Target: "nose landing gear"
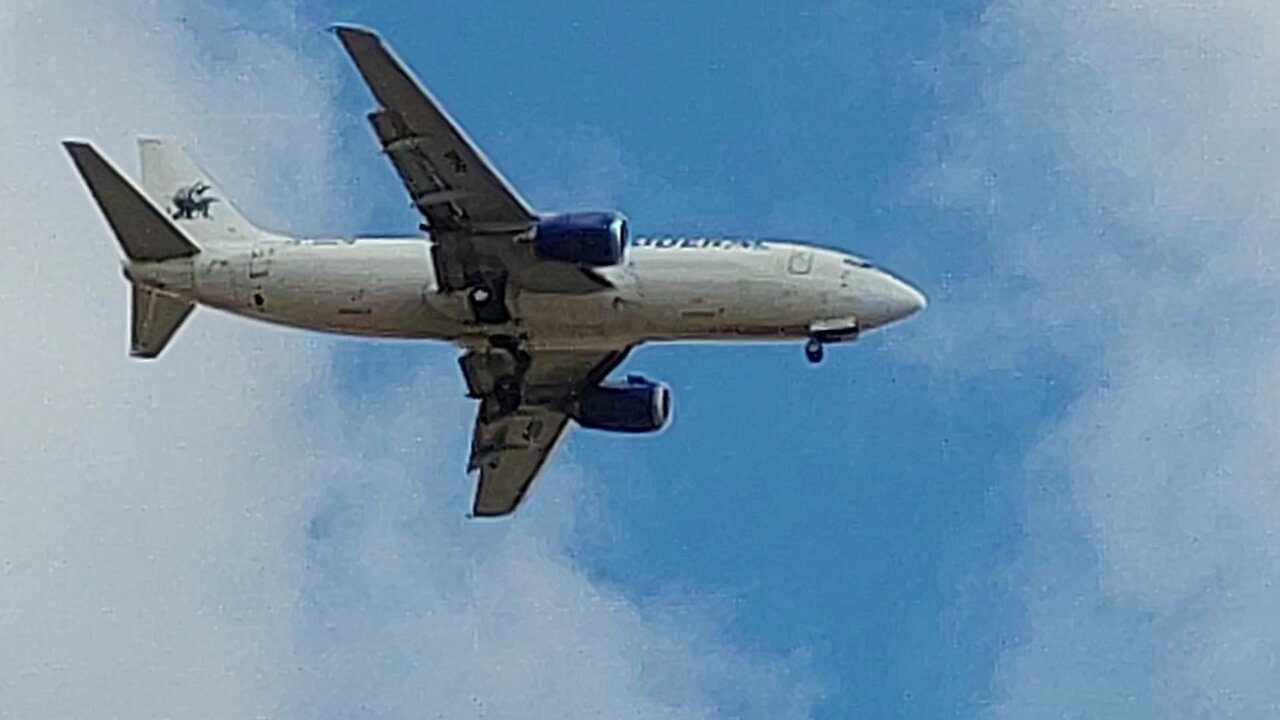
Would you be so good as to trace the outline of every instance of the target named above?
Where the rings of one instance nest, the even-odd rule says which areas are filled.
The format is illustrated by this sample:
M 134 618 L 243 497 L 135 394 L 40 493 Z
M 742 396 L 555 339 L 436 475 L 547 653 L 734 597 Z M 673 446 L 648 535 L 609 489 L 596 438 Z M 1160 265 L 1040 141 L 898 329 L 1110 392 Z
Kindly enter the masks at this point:
M 815 364 L 821 363 L 824 357 L 824 345 L 818 338 L 810 338 L 807 342 L 804 349 L 806 357 L 810 363 Z
M 809 362 L 815 364 L 822 362 L 824 355 L 824 348 L 827 343 L 849 343 L 854 341 L 858 338 L 861 328 L 859 320 L 855 317 L 846 317 L 838 319 L 813 322 L 809 328 L 809 338 L 805 346 L 805 355 Z

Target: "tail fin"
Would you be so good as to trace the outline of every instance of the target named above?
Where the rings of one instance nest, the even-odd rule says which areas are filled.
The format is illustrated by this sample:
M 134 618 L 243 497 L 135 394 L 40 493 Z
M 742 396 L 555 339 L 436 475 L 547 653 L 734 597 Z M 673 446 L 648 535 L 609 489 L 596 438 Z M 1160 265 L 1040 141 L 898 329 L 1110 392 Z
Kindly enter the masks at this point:
M 141 179 L 143 187 L 154 202 L 167 210 L 169 216 L 196 240 L 207 243 L 223 241 L 252 241 L 261 233 L 231 203 L 213 178 L 205 171 L 177 144 L 168 140 L 153 138 L 139 138 L 138 143 L 141 163 Z
M 67 140 L 64 145 L 84 180 L 127 257 L 132 261 L 148 263 L 191 257 L 200 251 L 165 215 L 88 143 Z M 136 283 L 132 287 L 131 355 L 140 358 L 153 358 L 158 356 L 195 306 L 191 301 L 163 293 Z
M 194 309 L 194 303 L 135 284 L 132 288 L 131 327 L 131 357 L 143 359 L 156 358 L 172 338 L 178 329 Z

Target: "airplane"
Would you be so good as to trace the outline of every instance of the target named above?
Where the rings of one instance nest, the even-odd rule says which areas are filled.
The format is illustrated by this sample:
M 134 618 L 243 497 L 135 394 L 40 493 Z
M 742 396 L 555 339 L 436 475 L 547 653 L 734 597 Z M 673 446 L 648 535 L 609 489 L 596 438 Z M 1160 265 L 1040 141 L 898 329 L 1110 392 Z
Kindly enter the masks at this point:
M 636 374 L 607 379 L 641 343 L 688 341 L 803 341 L 808 361 L 819 363 L 826 345 L 844 343 L 913 315 L 927 305 L 919 290 L 858 256 L 812 244 L 730 237 L 632 236 L 627 216 L 615 211 L 544 213 L 532 209 L 374 31 L 343 24 L 332 28 L 378 104 L 368 116 L 374 134 L 422 217 L 421 236 L 338 239 L 288 237 L 253 226 L 214 182 L 174 141 L 140 137 L 141 189 L 84 140 L 66 140 L 63 144 L 125 256 L 121 265 L 131 288 L 131 357 L 157 358 L 197 304 L 278 325 L 355 336 L 451 341 L 461 348 L 459 363 L 469 397 L 479 401 L 467 471 L 478 475 L 470 518 L 507 517 L 519 507 L 571 423 L 585 428 L 623 433 L 652 433 L 666 427 L 673 413 L 670 387 Z

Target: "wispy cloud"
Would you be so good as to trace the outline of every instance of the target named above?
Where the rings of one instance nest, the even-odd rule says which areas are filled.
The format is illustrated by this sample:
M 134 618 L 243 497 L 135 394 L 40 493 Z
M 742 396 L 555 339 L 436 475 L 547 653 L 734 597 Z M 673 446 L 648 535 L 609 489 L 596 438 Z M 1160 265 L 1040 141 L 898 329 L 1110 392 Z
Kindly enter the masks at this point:
M 975 107 L 938 128 L 942 162 L 926 178 L 934 199 L 972 214 L 989 232 L 994 272 L 960 291 L 952 304 L 973 339 L 947 345 L 963 364 L 983 366 L 987 354 L 1019 359 L 1047 349 L 1075 365 L 1082 392 L 1028 460 L 1026 539 L 1018 564 L 1008 570 L 1025 606 L 1024 622 L 1007 630 L 1017 643 L 1002 655 L 993 683 L 990 715 L 1000 717 L 1271 717 L 1280 707 L 1276 678 L 1280 623 L 1275 613 L 1280 585 L 1280 465 L 1274 447 L 1280 424 L 1280 367 L 1277 363 L 1277 212 L 1280 182 L 1275 133 L 1280 124 L 1280 9 L 1263 2 L 1158 3 L 1129 1 L 1062 2 L 993 2 L 972 49 L 990 71 Z
M 127 169 L 133 169 L 133 135 L 158 132 L 184 138 L 247 210 L 279 227 L 299 216 L 324 219 L 352 208 L 342 194 L 344 159 L 335 156 L 331 78 L 337 55 L 320 33 L 267 10 L 240 16 L 199 6 L 39 2 L 0 7 L 0 218 L 0 320 L 0 408 L 0 717 L 276 717 L 284 715 L 406 717 L 806 717 L 816 694 L 802 660 L 755 657 L 739 651 L 697 614 L 697 600 L 640 602 L 591 579 L 573 559 L 570 540 L 585 481 L 581 470 L 564 466 L 543 480 L 536 508 L 513 523 L 475 524 L 462 521 L 470 488 L 462 472 L 471 416 L 451 361 L 429 359 L 411 379 L 357 403 L 337 393 L 327 344 L 199 311 L 158 363 L 127 362 L 126 292 L 107 231 L 57 143 L 63 136 L 89 137 Z

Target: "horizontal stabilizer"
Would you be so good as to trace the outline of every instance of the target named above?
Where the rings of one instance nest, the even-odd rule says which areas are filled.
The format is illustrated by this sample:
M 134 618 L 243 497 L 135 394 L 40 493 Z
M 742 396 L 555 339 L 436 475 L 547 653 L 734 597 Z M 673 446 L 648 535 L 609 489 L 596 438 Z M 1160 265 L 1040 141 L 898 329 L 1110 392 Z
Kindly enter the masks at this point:
M 195 255 L 199 250 L 164 214 L 89 144 L 75 141 L 66 141 L 65 146 L 126 255 L 134 261 L 158 261 Z
M 194 304 L 188 301 L 163 294 L 142 286 L 132 285 L 132 309 L 131 356 L 146 359 L 154 358 L 159 355 L 194 308 Z

